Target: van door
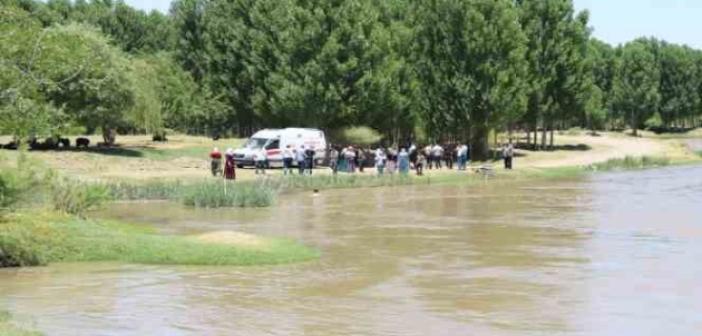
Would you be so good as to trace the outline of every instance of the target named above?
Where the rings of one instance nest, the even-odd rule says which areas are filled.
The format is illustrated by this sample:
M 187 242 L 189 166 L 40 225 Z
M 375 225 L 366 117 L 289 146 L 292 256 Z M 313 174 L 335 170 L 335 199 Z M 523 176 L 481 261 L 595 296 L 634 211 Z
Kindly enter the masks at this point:
M 265 147 L 267 156 L 268 163 L 269 167 L 274 166 L 282 166 L 282 152 L 280 148 L 280 139 L 273 139 L 267 143 Z

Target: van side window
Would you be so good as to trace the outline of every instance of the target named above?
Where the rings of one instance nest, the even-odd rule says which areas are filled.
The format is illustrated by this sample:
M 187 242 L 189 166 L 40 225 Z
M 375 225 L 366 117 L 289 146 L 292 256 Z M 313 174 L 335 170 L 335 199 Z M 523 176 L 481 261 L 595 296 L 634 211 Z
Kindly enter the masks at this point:
M 266 146 L 266 150 L 279 149 L 280 145 L 280 140 L 274 140 Z

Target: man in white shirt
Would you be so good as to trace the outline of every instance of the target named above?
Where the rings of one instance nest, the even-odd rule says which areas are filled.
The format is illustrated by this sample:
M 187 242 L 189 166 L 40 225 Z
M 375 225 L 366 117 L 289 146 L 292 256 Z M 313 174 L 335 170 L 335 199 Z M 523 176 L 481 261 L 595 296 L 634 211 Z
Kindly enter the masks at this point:
M 441 160 L 443 156 L 444 150 L 437 142 L 432 148 L 432 158 L 434 162 L 434 164 L 437 169 L 441 169 L 442 167 Z M 431 168 L 431 164 L 430 162 L 430 166 Z
M 261 174 L 265 174 L 266 163 L 267 159 L 267 153 L 265 148 L 260 149 L 254 153 L 255 169 L 255 173 L 256 175 Z
M 283 150 L 282 152 L 283 164 L 283 171 L 284 175 L 287 175 L 292 173 L 291 167 L 292 167 L 293 162 L 294 158 L 294 154 L 291 145 L 287 145 Z

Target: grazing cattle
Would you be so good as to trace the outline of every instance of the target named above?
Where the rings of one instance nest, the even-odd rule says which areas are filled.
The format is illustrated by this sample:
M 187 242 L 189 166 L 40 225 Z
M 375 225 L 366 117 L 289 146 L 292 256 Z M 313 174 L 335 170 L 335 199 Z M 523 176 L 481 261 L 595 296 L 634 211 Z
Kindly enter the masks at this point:
M 153 141 L 156 142 L 167 142 L 168 140 L 165 133 L 161 133 L 157 134 L 154 134 L 152 138 Z
M 58 143 L 60 148 L 61 148 L 65 149 L 70 147 L 70 140 L 67 138 L 59 138 Z
M 90 145 L 90 139 L 81 137 L 76 139 L 76 147 L 79 148 L 81 147 L 86 148 Z
M 2 148 L 10 150 L 17 150 L 19 146 L 18 147 L 18 142 L 14 141 L 12 142 L 11 142 L 2 146 Z

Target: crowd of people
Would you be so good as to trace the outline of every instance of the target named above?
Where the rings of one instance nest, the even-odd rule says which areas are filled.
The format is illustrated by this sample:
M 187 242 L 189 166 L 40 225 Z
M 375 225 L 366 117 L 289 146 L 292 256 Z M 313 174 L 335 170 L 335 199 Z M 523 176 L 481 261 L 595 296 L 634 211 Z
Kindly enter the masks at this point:
M 330 146 L 327 156 L 330 170 L 335 174 L 340 172 L 353 174 L 357 172 L 364 173 L 366 167 L 374 167 L 377 175 L 392 174 L 408 175 L 412 169 L 419 177 L 424 174 L 425 169 L 455 169 L 462 171 L 467 170 L 470 159 L 469 147 L 464 144 L 459 145 L 455 144 L 444 145 L 434 144 L 419 148 L 413 144 L 405 147 L 391 147 L 385 148 L 381 146 L 375 148 L 356 146 Z M 298 175 L 312 175 L 315 163 L 316 150 L 312 147 L 293 148 L 289 145 L 281 151 L 283 171 L 284 176 L 293 174 L 293 167 L 297 165 Z M 236 176 L 236 162 L 233 149 L 227 149 L 223 156 L 217 147 L 210 153 L 211 165 L 211 171 L 214 176 L 223 175 L 224 179 L 234 180 Z M 254 153 L 253 158 L 256 175 L 265 174 L 269 164 L 266 150 L 262 148 Z M 501 153 L 505 169 L 513 169 L 514 148 L 511 141 L 502 147 Z M 222 160 L 224 164 L 222 170 Z
M 420 149 L 415 144 L 404 147 L 388 147 L 364 148 L 357 146 L 332 146 L 329 152 L 330 166 L 334 173 L 343 172 L 347 173 L 364 172 L 364 167 L 374 167 L 378 175 L 399 173 L 400 174 L 409 174 L 410 170 L 414 170 L 418 176 L 423 175 L 425 169 L 441 169 L 445 167 L 453 170 L 455 162 L 458 170 L 466 170 L 469 159 L 469 150 L 467 145 L 450 145 L 442 146 L 438 144 L 433 144 Z

